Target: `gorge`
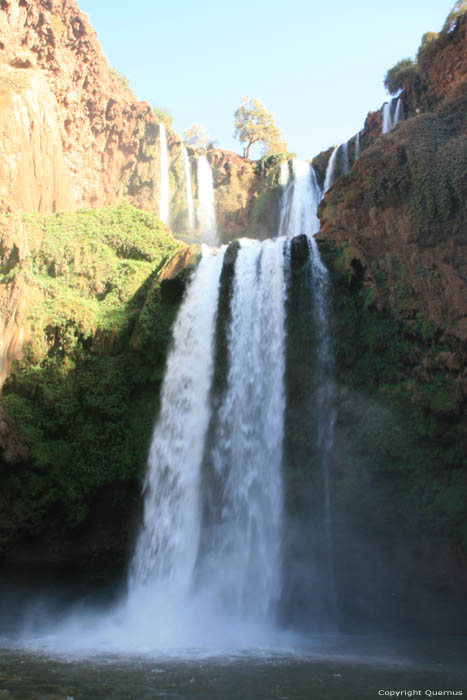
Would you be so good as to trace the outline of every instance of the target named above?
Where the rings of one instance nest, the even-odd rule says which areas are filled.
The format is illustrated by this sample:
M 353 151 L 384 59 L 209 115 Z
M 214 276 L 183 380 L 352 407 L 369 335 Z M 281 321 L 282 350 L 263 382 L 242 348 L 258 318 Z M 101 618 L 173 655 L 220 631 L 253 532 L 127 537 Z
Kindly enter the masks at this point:
M 210 144 L 201 150 L 188 146 L 108 69 L 92 30 L 73 0 L 0 4 L 0 27 L 10 41 L 2 42 L 0 84 L 1 323 L 0 494 L 1 621 L 11 643 L 49 651 L 142 653 L 186 649 L 298 648 L 316 635 L 465 635 L 467 622 L 466 438 L 467 430 L 466 108 L 467 104 L 466 11 L 458 12 L 435 37 L 422 43 L 411 77 L 405 76 L 397 95 L 368 116 L 360 132 L 306 162 L 288 153 L 272 153 L 254 162 Z M 36 602 L 55 595 L 58 612 Z M 88 602 L 76 613 L 68 607 L 84 596 Z

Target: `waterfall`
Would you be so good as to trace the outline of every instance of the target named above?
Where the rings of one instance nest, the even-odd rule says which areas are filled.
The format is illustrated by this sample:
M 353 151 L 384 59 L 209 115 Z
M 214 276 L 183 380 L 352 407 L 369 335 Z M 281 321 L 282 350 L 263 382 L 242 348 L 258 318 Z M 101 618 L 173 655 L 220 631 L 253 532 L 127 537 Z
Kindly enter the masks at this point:
M 165 126 L 161 123 L 159 125 L 160 149 L 160 200 L 159 215 L 162 222 L 167 224 L 169 220 L 169 193 L 168 170 L 168 162 L 167 143 Z
M 163 383 L 160 415 L 154 429 L 145 484 L 144 521 L 130 569 L 128 603 L 130 618 L 145 616 L 155 624 L 162 615 L 168 628 L 188 627 L 194 607 L 219 630 L 234 621 L 270 623 L 281 591 L 282 480 L 281 475 L 284 414 L 285 320 L 284 239 L 277 238 L 263 242 L 243 240 L 236 259 L 228 340 L 228 375 L 219 410 L 213 415 L 209 396 L 213 379 L 216 314 L 223 254 L 205 252 L 180 309 L 173 331 L 174 340 Z M 210 518 L 205 515 L 209 503 Z
M 391 111 L 391 102 L 385 102 L 383 106 L 382 121 L 382 134 L 386 133 L 392 128 Z
M 325 175 L 325 179 L 323 188 L 324 194 L 330 188 L 334 181 L 335 175 L 335 166 L 337 154 L 339 147 L 340 146 L 336 146 L 333 151 L 328 162 L 328 163 Z
M 395 112 L 394 117 L 394 123 L 393 125 L 397 124 L 403 117 L 403 106 L 402 101 L 399 97 L 397 100 Z
M 160 414 L 153 433 L 145 483 L 144 522 L 130 570 L 130 597 L 136 595 L 141 588 L 157 589 L 169 585 L 172 591 L 185 593 L 190 583 L 196 556 L 200 525 L 200 505 L 199 482 L 204 439 L 209 420 L 208 397 L 212 375 L 214 334 L 219 280 L 223 254 L 211 255 L 205 252 L 178 315 L 173 331 L 173 348 L 169 356 L 162 389 Z
M 185 175 L 186 189 L 186 194 L 188 214 L 188 222 L 189 232 L 193 231 L 194 227 L 194 216 L 193 199 L 192 192 L 191 175 L 191 171 L 190 164 L 186 147 L 182 144 L 182 149 L 184 164 Z
M 360 132 L 358 132 L 356 136 L 355 145 L 355 149 L 354 162 L 357 160 L 360 154 Z
M 322 194 L 317 183 L 315 171 L 309 162 L 294 158 L 292 162 L 293 178 L 283 195 L 281 206 L 281 213 L 279 229 L 279 235 L 290 238 L 302 234 L 311 237 L 319 230 L 319 220 L 317 216 L 317 210 Z
M 279 183 L 282 187 L 286 187 L 288 183 L 289 179 L 289 165 L 288 161 L 283 161 L 281 164 L 280 172 Z
M 348 146 L 348 142 L 346 142 L 341 145 L 342 151 L 342 167 L 343 173 L 341 174 L 347 174 L 349 170 L 349 161 Z
M 236 260 L 228 341 L 229 367 L 226 390 L 216 417 L 216 424 L 209 456 L 213 473 L 210 524 L 205 535 L 200 578 L 203 589 L 212 590 L 215 604 L 243 617 L 269 620 L 280 595 L 281 585 L 282 488 L 281 467 L 285 399 L 284 384 L 285 354 L 285 321 L 284 238 L 266 240 L 265 242 L 243 240 Z
M 218 242 L 216 218 L 214 193 L 211 168 L 205 156 L 201 155 L 198 160 L 197 172 L 198 190 L 198 217 L 200 233 L 200 241 L 209 245 L 216 246 Z
M 382 134 L 384 134 L 391 130 L 403 117 L 403 106 L 400 98 L 394 98 L 388 102 L 385 102 L 383 106 L 382 125 Z
M 303 266 L 301 278 L 302 292 L 306 307 L 310 308 L 314 319 L 313 371 L 315 388 L 312 402 L 313 406 L 314 425 L 308 429 L 313 433 L 314 449 L 321 463 L 321 486 L 323 493 L 323 513 L 321 526 L 326 544 L 326 552 L 325 561 L 318 562 L 325 570 L 325 589 L 322 593 L 321 607 L 326 608 L 326 624 L 336 623 L 337 609 L 337 600 L 334 567 L 334 554 L 328 461 L 329 450 L 332 446 L 335 416 L 334 401 L 334 362 L 331 348 L 330 317 L 330 280 L 328 272 L 321 259 L 315 236 L 319 229 L 320 225 L 317 213 L 318 204 L 332 182 L 338 146 L 333 152 L 329 161 L 325 179 L 324 192 L 319 189 L 312 164 L 294 159 L 293 164 L 294 179 L 291 184 L 292 190 L 283 193 L 280 233 L 291 239 L 289 246 L 293 244 L 293 238 L 305 233 L 309 254 L 308 262 Z

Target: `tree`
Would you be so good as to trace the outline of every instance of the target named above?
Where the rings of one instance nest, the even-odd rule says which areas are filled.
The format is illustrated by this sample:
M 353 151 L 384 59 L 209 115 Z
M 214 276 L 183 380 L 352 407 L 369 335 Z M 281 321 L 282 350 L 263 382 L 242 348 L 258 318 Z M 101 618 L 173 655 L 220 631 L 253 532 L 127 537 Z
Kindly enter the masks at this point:
M 153 112 L 158 122 L 163 124 L 167 128 L 171 128 L 173 123 L 173 118 L 171 114 L 166 109 L 155 106 L 153 106 Z
M 184 131 L 184 140 L 185 144 L 196 150 L 200 150 L 204 151 L 210 139 L 205 129 L 201 125 L 194 123 Z
M 234 116 L 235 120 L 235 130 L 234 137 L 238 138 L 244 149 L 243 158 L 248 159 L 251 146 L 257 143 L 263 143 L 263 155 L 267 155 L 287 150 L 287 144 L 282 140 L 280 132 L 275 125 L 272 115 L 268 113 L 260 101 L 254 98 L 242 98 L 242 102 L 239 108 L 235 112 Z
M 390 69 L 387 72 L 384 81 L 384 85 L 386 89 L 392 96 L 403 90 L 409 92 L 421 80 L 417 63 L 410 58 L 406 58 L 401 60 Z

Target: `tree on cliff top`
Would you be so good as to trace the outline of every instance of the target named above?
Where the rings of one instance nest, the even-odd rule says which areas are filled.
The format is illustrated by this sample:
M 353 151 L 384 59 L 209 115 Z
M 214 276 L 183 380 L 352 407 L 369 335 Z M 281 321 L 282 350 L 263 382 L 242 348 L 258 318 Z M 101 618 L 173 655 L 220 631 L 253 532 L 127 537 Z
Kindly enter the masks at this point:
M 234 137 L 238 138 L 244 149 L 243 156 L 246 160 L 249 156 L 250 147 L 256 143 L 262 143 L 264 147 L 263 151 L 263 155 L 267 155 L 288 150 L 286 142 L 282 140 L 280 132 L 275 125 L 273 116 L 267 112 L 265 108 L 260 101 L 254 98 L 242 98 L 242 102 L 239 108 L 235 112 L 235 130 Z
M 390 69 L 387 72 L 384 81 L 384 85 L 387 91 L 392 95 L 394 95 L 403 90 L 409 91 L 420 82 L 420 76 L 417 63 L 410 58 L 406 58 L 401 60 Z
M 205 150 L 207 145 L 209 141 L 209 137 L 205 129 L 201 125 L 194 123 L 184 131 L 184 143 L 192 148 L 196 150 Z

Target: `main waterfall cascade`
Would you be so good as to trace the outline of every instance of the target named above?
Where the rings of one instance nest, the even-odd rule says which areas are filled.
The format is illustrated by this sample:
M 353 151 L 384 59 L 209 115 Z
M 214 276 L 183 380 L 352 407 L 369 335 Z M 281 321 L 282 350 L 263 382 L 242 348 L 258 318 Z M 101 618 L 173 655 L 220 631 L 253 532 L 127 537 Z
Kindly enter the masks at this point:
M 237 256 L 231 303 L 231 317 L 228 335 L 228 353 L 229 365 L 225 390 L 214 422 L 207 461 L 211 468 L 211 478 L 205 482 L 209 505 L 204 543 L 200 558 L 202 586 L 216 588 L 217 603 L 237 614 L 266 621 L 274 615 L 281 589 L 280 571 L 282 504 L 282 479 L 281 474 L 285 395 L 284 389 L 285 339 L 285 318 L 284 239 L 270 239 L 262 243 L 243 239 Z
M 161 123 L 159 125 L 160 153 L 160 204 L 159 215 L 162 222 L 167 224 L 169 221 L 169 189 L 168 172 L 169 166 L 168 161 L 167 142 L 165 126 Z
M 203 246 L 199 265 L 189 281 L 173 329 L 173 341 L 162 386 L 160 410 L 153 432 L 144 487 L 144 516 L 129 570 L 126 594 L 114 608 L 99 616 L 82 610 L 57 624 L 53 634 L 53 648 L 73 650 L 99 649 L 137 652 L 157 649 L 220 648 L 278 644 L 288 639 L 278 623 L 286 620 L 287 599 L 296 598 L 302 615 L 303 600 L 325 624 L 318 628 L 329 630 L 335 610 L 335 589 L 332 560 L 332 525 L 326 457 L 332 438 L 332 356 L 330 350 L 328 311 L 328 273 L 322 262 L 314 236 L 320 228 L 316 210 L 323 194 L 311 163 L 295 159 L 282 168 L 283 193 L 278 236 L 261 242 L 247 238 L 217 250 Z M 321 495 L 319 518 L 300 534 L 305 541 L 301 555 L 311 570 L 300 579 L 304 561 L 289 562 L 290 529 L 285 502 L 287 494 L 287 410 L 287 342 L 293 240 L 299 235 L 308 251 L 299 292 L 314 320 L 313 346 L 307 360 L 313 375 L 312 412 L 304 411 L 305 435 L 312 435 L 313 449 L 320 454 L 319 488 Z M 198 163 L 198 193 L 211 202 L 212 175 L 203 156 Z M 312 628 L 315 620 L 308 617 L 305 624 Z
M 186 628 L 193 613 L 209 620 L 210 630 L 247 623 L 266 627 L 275 621 L 283 589 L 283 486 L 282 482 L 285 400 L 287 264 L 292 238 L 303 234 L 309 248 L 305 294 L 310 294 L 317 330 L 313 367 L 322 379 L 314 399 L 315 413 L 315 448 L 322 451 L 329 447 L 333 418 L 330 408 L 331 361 L 327 306 L 328 277 L 313 236 L 319 229 L 317 208 L 322 196 L 314 170 L 307 161 L 292 160 L 293 178 L 284 187 L 279 236 L 262 242 L 243 238 L 237 245 L 226 335 L 227 367 L 221 390 L 215 382 L 216 313 L 227 313 L 217 309 L 224 249 L 215 254 L 206 249 L 180 309 L 173 332 L 174 340 L 164 379 L 160 414 L 154 430 L 145 485 L 144 522 L 130 570 L 127 610 L 130 621 L 143 608 L 145 617 L 162 616 L 173 630 L 182 617 Z M 327 551 L 330 557 L 332 545 L 328 479 L 325 470 L 322 476 L 324 486 Z M 198 163 L 200 200 L 212 184 L 207 162 L 202 156 Z M 331 589 L 330 562 L 324 575 Z M 220 392 L 215 409 L 213 403 L 215 391 Z
M 211 169 L 205 156 L 201 155 L 198 159 L 197 172 L 198 204 L 198 219 L 200 234 L 200 241 L 209 245 L 214 246 L 218 245 L 217 225 L 216 220 L 214 192 Z
M 223 381 L 216 376 L 217 315 L 227 311 L 218 306 L 224 249 L 215 254 L 206 249 L 187 292 L 174 328 L 174 341 L 164 380 L 160 414 L 154 430 L 145 485 L 144 521 L 130 570 L 127 610 L 131 620 L 143 607 L 146 617 L 170 614 L 187 625 L 193 611 L 210 621 L 211 629 L 245 623 L 263 626 L 274 623 L 283 591 L 283 453 L 285 409 L 287 263 L 290 255 L 291 238 L 303 234 L 309 248 L 306 280 L 317 328 L 314 352 L 314 370 L 322 378 L 315 396 L 315 448 L 322 451 L 329 446 L 333 420 L 329 392 L 332 371 L 327 312 L 327 272 L 320 258 L 314 235 L 320 229 L 316 211 L 322 196 L 313 167 L 306 161 L 292 160 L 292 179 L 285 185 L 286 168 L 282 168 L 283 194 L 279 237 L 262 242 L 244 238 L 237 244 L 227 320 L 226 343 L 227 362 Z M 323 472 L 327 550 L 332 551 L 328 475 Z M 199 183 L 207 181 L 207 162 L 198 162 Z
M 242 240 L 236 258 L 231 304 L 231 318 L 227 334 L 228 370 L 219 411 L 213 413 L 212 402 L 216 317 L 224 249 L 215 254 L 206 249 L 181 306 L 173 332 L 174 339 L 164 379 L 160 412 L 153 435 L 145 484 L 144 521 L 130 569 L 126 617 L 128 626 L 141 625 L 141 609 L 151 625 L 165 618 L 162 635 L 180 633 L 180 644 L 201 615 L 214 636 L 228 626 L 239 624 L 270 626 L 274 619 L 281 591 L 282 451 L 284 416 L 285 311 L 284 238 L 264 241 Z M 161 642 L 160 630 L 154 629 L 154 638 Z

